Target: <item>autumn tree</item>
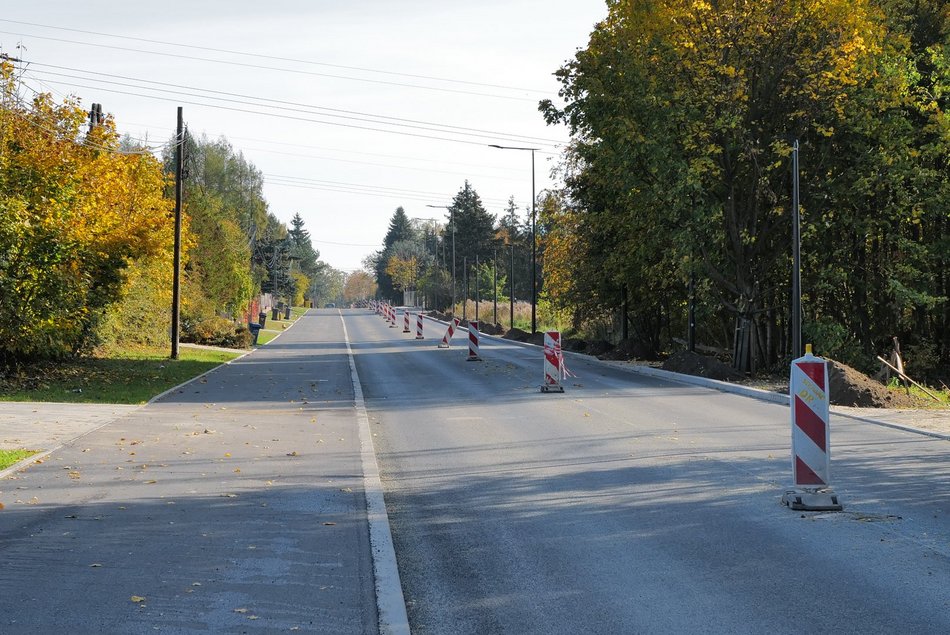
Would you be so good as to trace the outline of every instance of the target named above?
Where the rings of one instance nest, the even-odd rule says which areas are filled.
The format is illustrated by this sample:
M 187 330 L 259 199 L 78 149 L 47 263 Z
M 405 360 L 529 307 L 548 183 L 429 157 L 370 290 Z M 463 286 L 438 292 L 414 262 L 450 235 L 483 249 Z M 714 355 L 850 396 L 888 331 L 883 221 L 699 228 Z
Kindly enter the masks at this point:
M 145 152 L 123 153 L 111 118 L 89 130 L 85 129 L 86 114 L 72 98 L 57 104 L 48 93 L 39 95 L 29 104 L 18 99 L 11 63 L 0 62 L 2 101 L 0 112 L 0 290 L 0 359 L 6 362 L 67 356 L 87 350 L 97 342 L 97 329 L 107 308 L 121 298 L 130 262 L 159 257 L 170 234 L 170 203 L 163 198 L 163 174 L 160 163 Z
M 564 164 L 570 209 L 562 219 L 579 232 L 574 245 L 582 250 L 573 277 L 560 276 L 579 312 L 588 315 L 622 306 L 625 298 L 635 298 L 625 319 L 638 339 L 659 343 L 685 331 L 686 282 L 691 271 L 699 278 L 699 310 L 705 338 L 728 345 L 737 326 L 745 343 L 736 365 L 745 370 L 788 354 L 790 256 L 790 156 L 794 139 L 801 143 L 806 322 L 819 344 L 833 349 L 852 337 L 867 350 L 881 345 L 883 330 L 907 330 L 907 314 L 936 333 L 933 309 L 945 302 L 938 271 L 939 236 L 945 235 L 946 179 L 935 166 L 946 165 L 945 87 L 946 49 L 945 13 L 931 10 L 923 24 L 914 22 L 911 1 L 706 2 L 629 0 L 610 4 L 608 17 L 596 28 L 587 47 L 559 72 L 565 106 L 541 103 L 547 121 L 569 126 L 573 139 Z M 928 46 L 914 50 L 912 33 L 929 33 Z M 855 253 L 864 265 L 850 267 Z

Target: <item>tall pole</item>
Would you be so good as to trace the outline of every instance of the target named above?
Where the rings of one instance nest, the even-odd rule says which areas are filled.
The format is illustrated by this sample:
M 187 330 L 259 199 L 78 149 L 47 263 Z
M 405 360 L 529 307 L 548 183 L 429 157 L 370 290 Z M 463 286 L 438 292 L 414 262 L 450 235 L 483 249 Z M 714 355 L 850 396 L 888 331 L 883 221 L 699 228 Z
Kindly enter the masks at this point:
M 479 265 L 479 257 L 476 253 L 475 260 L 475 318 L 477 322 L 479 319 L 479 313 L 480 291 L 480 283 L 479 276 L 480 278 Z
M 175 156 L 175 221 L 174 225 L 173 282 L 172 314 L 171 319 L 171 359 L 179 359 L 180 315 L 180 279 L 181 255 L 182 203 L 183 147 L 184 143 L 183 120 L 183 107 L 177 107 L 177 126 Z
M 799 193 L 799 143 L 796 138 L 793 146 L 792 161 L 793 180 L 792 187 L 792 246 L 793 256 L 791 314 L 792 359 L 796 359 L 802 355 L 802 332 L 801 289 L 800 218 Z
M 463 300 L 463 320 L 467 320 L 467 299 L 469 291 L 468 280 L 467 257 L 466 255 L 463 259 L 463 283 L 465 288 L 465 292 Z
M 531 148 L 532 182 L 532 215 L 531 222 L 532 254 L 532 296 L 531 319 L 531 325 L 532 333 L 537 332 L 536 308 L 537 302 L 537 264 L 536 260 L 537 256 L 536 227 L 536 208 L 535 177 L 535 150 Z
M 494 314 L 494 323 L 497 324 L 498 322 L 497 309 L 497 299 L 498 295 L 497 282 L 497 247 L 493 253 L 493 292 Z
M 515 301 L 514 292 L 514 258 L 513 260 L 514 247 L 513 240 L 510 245 L 510 296 L 509 301 L 510 323 L 509 328 L 514 328 L 514 305 Z

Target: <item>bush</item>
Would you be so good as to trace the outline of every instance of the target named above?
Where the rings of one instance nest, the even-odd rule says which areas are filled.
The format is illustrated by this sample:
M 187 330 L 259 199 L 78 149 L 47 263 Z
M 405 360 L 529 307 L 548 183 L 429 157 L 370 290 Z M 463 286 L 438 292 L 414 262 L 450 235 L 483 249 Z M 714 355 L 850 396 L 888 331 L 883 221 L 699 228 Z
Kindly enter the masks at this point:
M 197 320 L 193 322 L 183 322 L 181 341 L 205 345 L 233 348 L 246 348 L 250 346 L 252 338 L 247 328 L 243 326 L 236 326 L 231 320 L 216 316 Z

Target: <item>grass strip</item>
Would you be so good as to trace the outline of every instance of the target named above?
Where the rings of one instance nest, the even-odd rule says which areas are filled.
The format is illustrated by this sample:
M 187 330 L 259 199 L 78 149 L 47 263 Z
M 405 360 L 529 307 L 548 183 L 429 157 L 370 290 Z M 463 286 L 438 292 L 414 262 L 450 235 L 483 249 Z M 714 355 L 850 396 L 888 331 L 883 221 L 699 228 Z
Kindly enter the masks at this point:
M 32 455 L 37 454 L 37 451 L 20 449 L 14 450 L 8 450 L 0 449 L 0 470 L 5 469 Z
M 178 360 L 169 360 L 167 350 L 147 349 L 111 353 L 101 356 L 34 364 L 13 370 L 0 379 L 0 401 L 30 401 L 43 402 L 140 404 L 170 388 L 209 371 L 223 363 L 240 356 L 240 352 L 182 348 Z

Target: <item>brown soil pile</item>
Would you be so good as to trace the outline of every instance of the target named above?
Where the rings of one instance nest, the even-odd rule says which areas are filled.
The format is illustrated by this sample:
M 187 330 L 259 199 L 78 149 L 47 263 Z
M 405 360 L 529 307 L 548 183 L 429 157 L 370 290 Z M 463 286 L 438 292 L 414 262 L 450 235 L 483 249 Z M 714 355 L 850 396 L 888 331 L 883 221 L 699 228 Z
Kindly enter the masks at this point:
M 829 360 L 829 381 L 830 403 L 834 405 L 861 407 L 892 408 L 917 408 L 924 405 L 921 399 L 903 392 L 889 389 L 877 381 L 849 366 L 833 360 Z
M 529 334 L 521 329 L 516 328 L 512 328 L 504 334 L 503 339 L 506 339 L 515 341 L 524 342 L 528 340 Z
M 741 374 L 736 371 L 730 366 L 721 362 L 714 357 L 707 356 L 687 351 L 682 351 L 674 354 L 663 363 L 662 369 L 674 372 L 709 378 L 722 381 L 734 381 L 742 378 Z

